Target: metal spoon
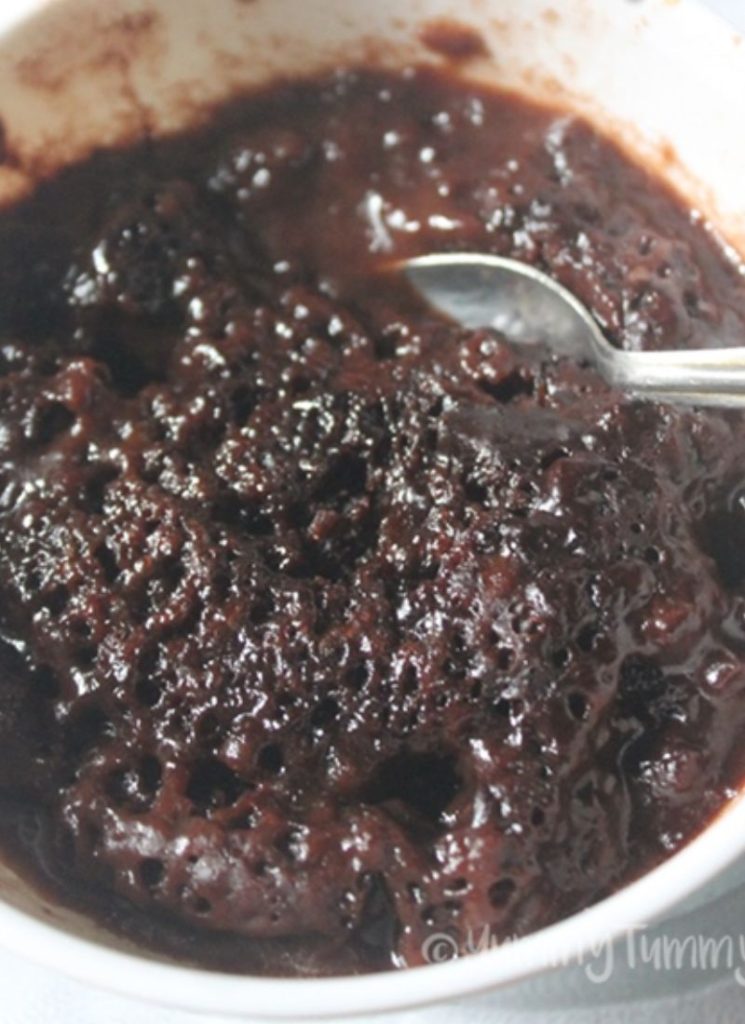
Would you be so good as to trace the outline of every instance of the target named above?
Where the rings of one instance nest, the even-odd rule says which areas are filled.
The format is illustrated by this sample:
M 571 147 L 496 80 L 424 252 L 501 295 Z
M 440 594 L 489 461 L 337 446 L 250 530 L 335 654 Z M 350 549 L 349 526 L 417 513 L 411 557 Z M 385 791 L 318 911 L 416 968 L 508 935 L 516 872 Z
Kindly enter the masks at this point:
M 589 311 L 574 295 L 543 272 L 518 261 L 484 254 L 446 254 L 421 257 L 400 264 L 408 279 L 431 306 L 469 329 L 494 328 L 510 341 L 520 343 L 542 343 L 559 354 L 591 361 L 611 386 L 631 392 L 640 397 L 677 404 L 745 408 L 745 347 L 653 352 L 625 352 L 617 349 L 606 339 Z

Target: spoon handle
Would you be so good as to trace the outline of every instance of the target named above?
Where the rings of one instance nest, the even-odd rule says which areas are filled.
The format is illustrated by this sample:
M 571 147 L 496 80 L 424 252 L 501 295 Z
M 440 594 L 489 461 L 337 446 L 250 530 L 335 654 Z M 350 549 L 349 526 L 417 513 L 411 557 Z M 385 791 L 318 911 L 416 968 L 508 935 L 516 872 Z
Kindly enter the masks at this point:
M 640 396 L 676 404 L 745 408 L 745 347 L 703 350 L 649 352 L 616 352 L 600 358 L 609 383 L 632 392 Z

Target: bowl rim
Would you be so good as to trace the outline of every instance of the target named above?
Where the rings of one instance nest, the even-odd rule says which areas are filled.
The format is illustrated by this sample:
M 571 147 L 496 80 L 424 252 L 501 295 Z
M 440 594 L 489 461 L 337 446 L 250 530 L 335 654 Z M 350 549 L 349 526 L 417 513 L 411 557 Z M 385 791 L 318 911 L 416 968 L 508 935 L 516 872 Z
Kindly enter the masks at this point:
M 268 1020 L 316 1020 L 357 1017 L 430 1006 L 437 1003 L 488 992 L 570 964 L 581 964 L 613 942 L 636 933 L 711 881 L 745 853 L 745 791 L 744 787 L 695 839 L 671 857 L 618 892 L 591 907 L 514 942 L 421 967 L 381 974 L 324 978 L 278 978 L 232 975 L 160 961 L 144 953 L 128 952 L 71 933 L 63 926 L 41 919 L 4 901 L 0 895 L 0 949 L 92 988 L 150 1004 L 197 1013 Z M 7 0 L 0 15 L 0 37 L 43 12 L 45 6 L 62 0 Z M 733 28 L 699 0 L 685 0 L 686 4 L 731 34 Z

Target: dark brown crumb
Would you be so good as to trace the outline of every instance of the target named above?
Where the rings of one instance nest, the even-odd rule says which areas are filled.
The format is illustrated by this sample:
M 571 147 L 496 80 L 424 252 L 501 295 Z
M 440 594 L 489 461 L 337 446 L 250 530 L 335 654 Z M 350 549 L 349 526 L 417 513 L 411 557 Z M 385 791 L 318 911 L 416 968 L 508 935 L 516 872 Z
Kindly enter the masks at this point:
M 592 369 L 530 346 L 516 349 L 487 332 L 463 332 L 435 318 L 385 267 L 399 257 L 452 248 L 511 254 L 539 265 L 577 292 L 613 340 L 630 348 L 706 345 L 725 329 L 735 341 L 745 332 L 745 280 L 678 200 L 582 121 L 428 71 L 410 76 L 357 71 L 279 87 L 228 106 L 202 133 L 96 157 L 43 186 L 31 201 L 0 216 L 0 782 L 4 848 L 63 898 L 146 945 L 209 967 L 279 974 L 349 973 L 418 964 L 433 932 L 526 934 L 594 902 L 679 848 L 719 809 L 740 779 L 745 708 L 745 419 L 741 413 L 667 409 L 612 392 Z

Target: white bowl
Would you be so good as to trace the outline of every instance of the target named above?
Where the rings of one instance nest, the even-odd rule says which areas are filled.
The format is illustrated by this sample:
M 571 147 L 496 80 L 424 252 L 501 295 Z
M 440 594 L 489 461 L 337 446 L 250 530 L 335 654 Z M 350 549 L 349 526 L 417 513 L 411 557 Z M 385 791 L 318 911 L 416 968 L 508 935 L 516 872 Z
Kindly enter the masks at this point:
M 468 73 L 557 101 L 601 119 L 624 143 L 677 186 L 736 250 L 745 253 L 745 137 L 741 129 L 745 94 L 745 46 L 740 36 L 693 0 L 560 0 L 447 0 L 273 0 L 60 0 L 5 0 L 0 11 L 0 112 L 14 160 L 0 168 L 0 200 L 22 195 L 38 178 L 97 146 L 186 125 L 234 89 L 264 82 L 277 73 L 304 72 L 361 59 L 396 66 L 411 60 L 433 60 L 417 39 L 421 22 L 448 15 L 479 28 L 495 57 L 473 64 Z M 0 872 L 0 943 L 15 953 L 94 986 L 187 1011 L 257 1019 L 341 1017 L 417 1007 L 505 986 L 552 968 L 657 917 L 703 887 L 745 851 L 745 798 L 738 797 L 699 838 L 662 866 L 603 903 L 513 945 L 443 964 L 381 977 L 281 981 L 227 976 L 170 965 L 121 943 L 84 920 L 45 901 L 5 869 Z

